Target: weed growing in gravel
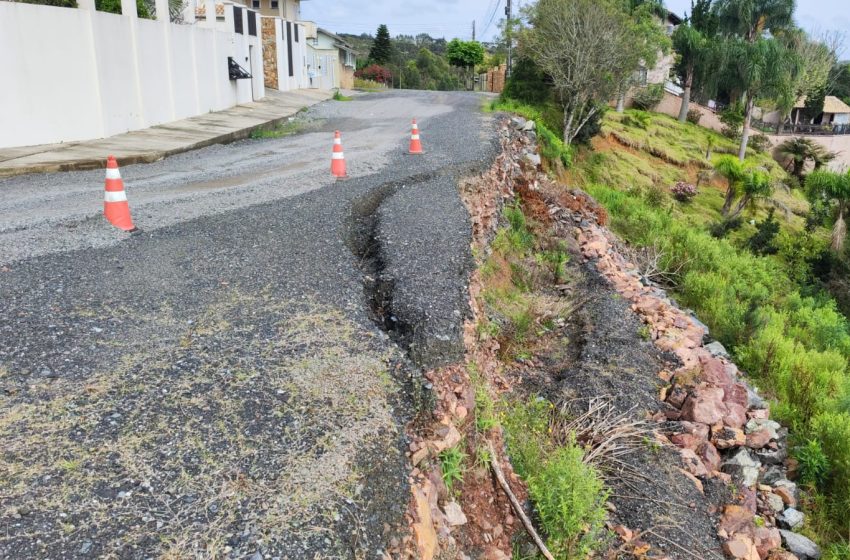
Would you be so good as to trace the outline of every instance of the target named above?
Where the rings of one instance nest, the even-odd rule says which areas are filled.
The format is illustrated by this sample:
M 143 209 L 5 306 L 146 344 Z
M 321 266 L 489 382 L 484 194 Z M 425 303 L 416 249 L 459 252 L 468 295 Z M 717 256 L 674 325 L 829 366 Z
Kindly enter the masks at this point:
M 351 101 L 353 98 L 349 96 L 346 96 L 341 93 L 339 89 L 335 89 L 334 92 L 333 96 L 333 100 L 338 101 Z
M 265 139 L 286 137 L 297 134 L 301 128 L 300 124 L 294 120 L 290 120 L 272 129 L 260 129 L 254 130 L 251 134 L 251 139 Z
M 495 404 L 486 388 L 486 384 L 482 381 L 478 375 L 471 372 L 472 381 L 475 392 L 475 420 L 476 430 L 480 433 L 485 434 L 492 429 L 498 426 L 499 422 L 495 408 Z
M 440 452 L 439 457 L 442 475 L 443 480 L 449 492 L 453 492 L 455 484 L 463 481 L 464 466 L 463 463 L 467 457 L 460 444 Z

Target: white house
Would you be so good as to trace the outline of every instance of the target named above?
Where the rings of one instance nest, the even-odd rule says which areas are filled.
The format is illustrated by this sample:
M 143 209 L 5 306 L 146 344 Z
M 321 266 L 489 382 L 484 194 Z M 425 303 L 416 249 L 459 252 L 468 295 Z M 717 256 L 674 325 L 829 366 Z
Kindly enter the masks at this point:
M 232 4 L 222 4 L 220 21 L 213 1 L 203 3 L 209 11 L 202 20 L 196 21 L 194 1 L 186 12 L 186 25 L 172 24 L 168 19 L 152 20 L 137 18 L 135 0 L 122 0 L 123 15 L 96 11 L 94 0 L 79 0 L 77 9 L 0 1 L 0 52 L 4 53 L 4 84 L 0 91 L 0 148 L 55 143 L 100 138 L 219 110 L 264 97 L 264 75 L 258 13 Z M 157 13 L 168 14 L 168 0 L 156 0 Z

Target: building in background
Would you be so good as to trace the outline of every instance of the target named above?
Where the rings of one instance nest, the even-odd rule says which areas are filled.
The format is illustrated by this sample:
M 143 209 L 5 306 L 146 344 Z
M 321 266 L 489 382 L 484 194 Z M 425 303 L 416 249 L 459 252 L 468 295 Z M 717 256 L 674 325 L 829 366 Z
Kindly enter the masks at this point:
M 352 46 L 339 36 L 327 30 L 320 28 L 311 22 L 304 22 L 307 35 L 307 60 L 305 65 L 307 72 L 308 79 L 306 87 L 323 89 L 346 88 L 353 87 L 354 72 L 356 68 L 356 54 Z

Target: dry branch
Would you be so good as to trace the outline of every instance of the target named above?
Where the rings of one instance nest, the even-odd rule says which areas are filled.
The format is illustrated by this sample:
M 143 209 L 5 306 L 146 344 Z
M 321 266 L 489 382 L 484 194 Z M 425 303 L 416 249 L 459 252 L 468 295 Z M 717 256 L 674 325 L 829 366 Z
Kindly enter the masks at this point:
M 487 441 L 491 458 L 491 467 L 501 487 L 508 497 L 514 510 L 522 522 L 526 530 L 540 551 L 547 560 L 554 560 L 554 558 L 536 531 L 531 521 L 525 513 L 520 503 L 510 488 L 498 462 L 498 456 L 492 443 Z

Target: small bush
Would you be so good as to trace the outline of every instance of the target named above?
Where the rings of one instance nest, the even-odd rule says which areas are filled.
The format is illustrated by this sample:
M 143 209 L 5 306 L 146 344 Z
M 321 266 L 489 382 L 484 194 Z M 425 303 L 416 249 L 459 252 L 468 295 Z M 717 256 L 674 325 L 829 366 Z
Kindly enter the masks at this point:
M 634 94 L 632 102 L 636 109 L 648 111 L 654 110 L 663 98 L 664 94 L 663 84 L 653 84 L 640 89 Z
M 385 84 L 382 84 L 375 81 L 362 78 L 355 77 L 353 85 L 354 89 L 370 91 L 375 91 L 386 88 Z
M 644 199 L 649 206 L 655 208 L 660 208 L 666 205 L 668 201 L 668 197 L 666 192 L 662 189 L 654 186 L 647 188 L 644 192 Z
M 794 454 L 799 462 L 800 468 L 800 482 L 814 486 L 822 486 L 826 480 L 830 469 L 829 460 L 825 453 L 819 441 L 815 440 L 810 440 L 794 449 Z
M 602 121 L 606 111 L 607 107 L 603 105 L 597 108 L 597 110 L 579 131 L 572 142 L 577 145 L 589 145 L 592 138 L 600 134 L 602 130 Z
M 392 72 L 388 69 L 382 66 L 376 64 L 372 64 L 355 72 L 355 78 L 360 78 L 383 84 L 389 84 L 392 80 Z
M 709 228 L 709 232 L 711 236 L 720 239 L 725 238 L 729 233 L 738 229 L 742 226 L 743 220 L 740 216 L 729 219 L 726 219 L 712 224 Z
M 721 133 L 728 138 L 738 140 L 741 136 L 745 117 L 743 108 L 739 102 L 731 105 L 722 111 L 719 118 L 724 125 Z
M 561 446 L 551 438 L 550 422 L 557 413 L 551 403 L 540 397 L 525 403 L 513 403 L 505 418 L 506 437 L 511 461 L 518 474 L 527 482 L 531 499 L 539 516 L 542 527 L 547 536 L 547 545 L 557 558 L 583 558 L 603 545 L 602 535 L 606 512 L 604 505 L 608 497 L 602 478 L 592 465 L 584 464 L 584 450 L 573 441 Z
M 346 96 L 341 93 L 339 89 L 335 89 L 334 92 L 332 99 L 336 101 L 351 101 L 353 97 Z
M 776 237 L 780 229 L 780 225 L 775 216 L 775 209 L 771 207 L 765 220 L 756 225 L 757 232 L 751 236 L 747 242 L 747 245 L 751 252 L 757 255 L 769 255 L 778 253 L 778 247 L 776 243 Z
M 690 109 L 687 113 L 686 120 L 693 124 L 698 125 L 700 121 L 702 116 L 702 112 L 697 109 Z
M 755 134 L 749 138 L 748 143 L 748 147 L 758 153 L 764 153 L 771 147 L 771 143 L 767 136 L 763 134 Z
M 671 192 L 674 198 L 680 202 L 686 203 L 691 201 L 698 193 L 696 186 L 685 182 L 679 181 L 671 188 Z

